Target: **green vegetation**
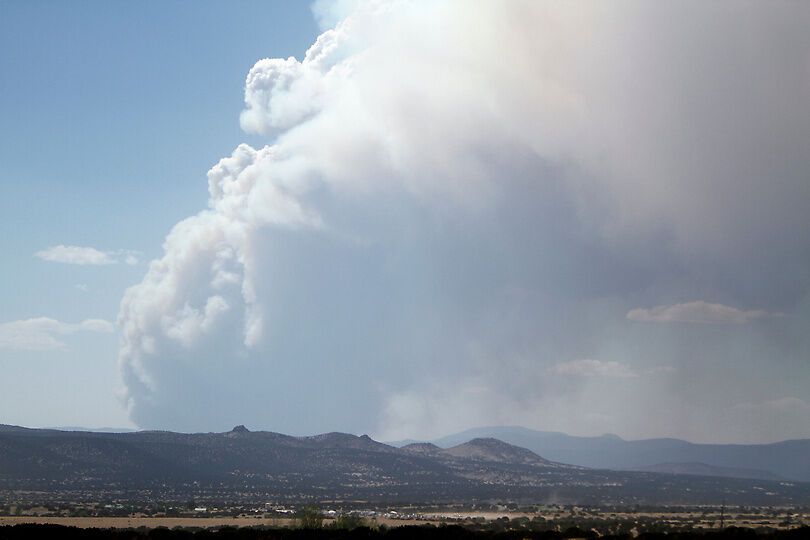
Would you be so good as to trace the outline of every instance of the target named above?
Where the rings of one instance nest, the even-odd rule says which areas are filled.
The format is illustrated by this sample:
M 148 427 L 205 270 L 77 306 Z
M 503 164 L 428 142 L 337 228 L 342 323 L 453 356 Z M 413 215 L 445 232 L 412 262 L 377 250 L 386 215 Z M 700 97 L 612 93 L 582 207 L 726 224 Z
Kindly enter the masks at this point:
M 353 530 L 358 528 L 367 526 L 365 520 L 358 515 L 350 514 L 344 514 L 337 517 L 334 522 L 330 524 L 330 528 L 344 530 Z
M 323 526 L 323 517 L 319 509 L 313 505 L 307 505 L 296 514 L 296 519 L 298 522 L 298 526 L 303 529 L 321 529 Z

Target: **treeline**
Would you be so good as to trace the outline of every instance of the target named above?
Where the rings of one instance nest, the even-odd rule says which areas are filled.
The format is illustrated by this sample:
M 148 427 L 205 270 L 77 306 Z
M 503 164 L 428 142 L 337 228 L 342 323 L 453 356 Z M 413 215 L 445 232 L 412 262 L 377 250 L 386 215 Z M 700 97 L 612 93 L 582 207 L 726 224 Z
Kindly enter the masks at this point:
M 632 535 L 599 536 L 598 532 L 573 528 L 561 532 L 557 531 L 475 531 L 459 526 L 408 526 L 373 529 L 366 527 L 351 529 L 279 529 L 226 527 L 217 529 L 196 530 L 175 528 L 101 529 L 86 529 L 56 525 L 22 524 L 0 527 L 0 540 L 12 540 L 36 538 L 79 540 L 210 540 L 414 540 L 561 540 L 578 538 L 612 540 L 632 540 Z M 810 538 L 810 526 L 796 529 L 763 533 L 743 528 L 729 528 L 722 531 L 701 532 L 643 533 L 634 540 L 802 540 Z

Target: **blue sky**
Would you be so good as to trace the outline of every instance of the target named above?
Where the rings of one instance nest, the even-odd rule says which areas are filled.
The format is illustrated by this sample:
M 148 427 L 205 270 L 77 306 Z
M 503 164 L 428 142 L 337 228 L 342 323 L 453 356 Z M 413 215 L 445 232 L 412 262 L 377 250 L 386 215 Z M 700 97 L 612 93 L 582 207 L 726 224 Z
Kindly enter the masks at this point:
M 0 267 L 0 322 L 46 316 L 71 323 L 94 317 L 114 321 L 124 289 L 142 278 L 147 260 L 157 256 L 167 231 L 179 220 L 196 212 L 206 204 L 205 173 L 209 167 L 238 144 L 253 139 L 239 128 L 245 74 L 257 59 L 268 56 L 301 56 L 319 32 L 306 2 L 64 2 L 0 1 L 0 164 L 3 263 Z M 117 334 L 71 337 L 66 351 L 32 352 L 0 350 L 3 374 L 0 380 L 0 422 L 34 425 L 75 424 L 128 424 L 123 408 L 113 395 L 118 379 L 116 360 Z M 34 257 L 35 252 L 59 244 L 95 247 L 102 251 L 129 250 L 142 252 L 138 265 L 81 266 L 50 263 Z
M 802 232 L 810 230 L 810 110 L 807 106 L 810 6 L 793 2 L 624 2 L 469 2 L 462 0 L 271 2 L 16 2 L 0 1 L 0 213 L 4 233 L 0 238 L 0 422 L 27 425 L 131 426 L 190 431 L 226 430 L 237 424 L 301 435 L 338 430 L 390 439 L 429 438 L 480 425 L 515 425 L 587 435 L 609 432 L 628 438 L 669 436 L 712 442 L 759 442 L 810 436 L 810 245 Z

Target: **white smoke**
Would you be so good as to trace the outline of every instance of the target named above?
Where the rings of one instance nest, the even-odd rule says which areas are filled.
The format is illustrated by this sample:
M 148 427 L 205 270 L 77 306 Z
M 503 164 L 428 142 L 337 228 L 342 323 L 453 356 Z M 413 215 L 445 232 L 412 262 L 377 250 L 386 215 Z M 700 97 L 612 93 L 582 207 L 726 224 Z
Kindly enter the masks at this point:
M 209 208 L 175 226 L 142 282 L 124 294 L 119 321 L 123 329 L 120 362 L 131 419 L 141 426 L 205 430 L 244 422 L 284 431 L 379 428 L 385 435 L 415 435 L 517 416 L 534 425 L 531 409 L 563 403 L 547 368 L 561 361 L 598 356 L 607 365 L 627 365 L 626 346 L 602 338 L 621 324 L 630 306 L 682 302 L 696 282 L 709 300 L 790 310 L 786 300 L 806 293 L 803 266 L 777 264 L 801 250 L 802 239 L 784 232 L 806 227 L 810 213 L 810 157 L 801 143 L 810 133 L 807 62 L 809 10 L 795 4 L 682 3 L 469 2 L 348 2 L 354 10 L 320 36 L 302 59 L 260 59 L 247 75 L 242 128 L 273 139 L 261 150 L 243 144 L 209 171 Z M 755 288 L 745 284 L 777 271 L 780 277 L 771 287 Z M 459 381 L 468 399 L 436 399 Z M 425 428 L 423 420 L 440 407 L 443 421 Z M 564 394 L 566 407 L 579 399 L 581 388 Z M 641 356 L 626 368 L 644 372 Z M 641 419 L 626 430 L 644 431 Z M 605 419 L 597 414 L 588 429 Z

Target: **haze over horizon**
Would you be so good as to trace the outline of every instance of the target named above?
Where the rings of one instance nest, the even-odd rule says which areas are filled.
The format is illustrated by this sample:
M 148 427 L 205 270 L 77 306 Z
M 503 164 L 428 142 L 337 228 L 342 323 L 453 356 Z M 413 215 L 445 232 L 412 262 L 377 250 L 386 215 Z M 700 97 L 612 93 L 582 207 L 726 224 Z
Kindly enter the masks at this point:
M 579 435 L 617 434 L 626 439 L 673 437 L 696 442 L 767 442 L 810 437 L 810 37 L 810 4 L 791 2 L 501 2 L 348 0 L 264 3 L 245 1 L 110 6 L 97 0 L 69 6 L 0 2 L 0 114 L 4 228 L 0 327 L 0 423 L 32 426 L 85 425 L 224 432 L 236 425 L 297 435 L 338 431 L 369 434 L 377 440 L 431 439 L 478 426 L 515 425 Z

